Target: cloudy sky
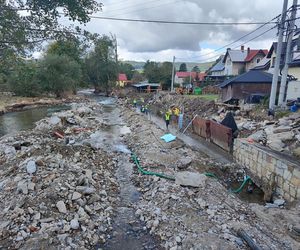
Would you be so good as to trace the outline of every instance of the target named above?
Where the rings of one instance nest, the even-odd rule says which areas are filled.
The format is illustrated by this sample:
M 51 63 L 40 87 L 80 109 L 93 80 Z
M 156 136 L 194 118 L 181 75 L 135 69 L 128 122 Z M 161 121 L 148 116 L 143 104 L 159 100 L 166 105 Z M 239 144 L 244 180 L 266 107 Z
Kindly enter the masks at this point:
M 248 33 L 260 25 L 218 26 L 188 25 L 170 24 L 144 23 L 93 19 L 86 25 L 85 29 L 101 34 L 107 34 L 111 33 L 116 35 L 118 42 L 118 50 L 120 59 L 143 61 L 147 60 L 164 61 L 171 61 L 173 55 L 176 56 L 178 61 L 186 61 L 201 62 L 213 60 L 215 56 L 219 55 L 223 51 L 213 51 L 235 40 Z M 282 5 L 283 1 L 265 0 L 150 0 L 146 1 L 138 0 L 102 0 L 103 6 L 102 11 L 94 14 L 96 16 L 153 20 L 181 21 L 194 22 L 266 22 L 281 13 Z M 251 42 L 246 43 L 246 41 L 256 36 L 272 27 L 272 25 L 268 25 L 253 34 L 238 42 L 231 46 L 233 48 L 244 43 L 245 47 L 268 49 L 272 42 L 276 40 L 276 28 Z M 289 0 L 289 6 L 293 3 Z

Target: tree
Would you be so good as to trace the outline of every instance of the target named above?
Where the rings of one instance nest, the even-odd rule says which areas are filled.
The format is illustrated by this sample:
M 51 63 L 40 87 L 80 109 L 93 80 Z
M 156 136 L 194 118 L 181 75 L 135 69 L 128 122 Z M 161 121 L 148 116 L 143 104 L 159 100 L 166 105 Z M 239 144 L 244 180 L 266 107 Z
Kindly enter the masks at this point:
M 69 56 L 61 55 L 49 54 L 41 61 L 38 72 L 38 76 L 39 82 L 43 90 L 47 92 L 54 93 L 57 97 L 61 97 L 69 91 L 75 92 L 80 80 L 82 75 L 80 65 L 75 61 L 68 57 Z
M 155 62 L 151 61 L 148 60 L 145 64 L 143 68 L 144 70 L 144 74 L 146 78 L 147 78 L 149 82 L 155 83 L 160 82 L 161 78 L 160 73 L 159 64 Z
M 95 92 L 98 93 L 104 90 L 108 96 L 112 88 L 115 84 L 117 79 L 118 70 L 116 60 L 116 55 L 115 44 L 112 38 L 104 35 L 96 40 L 94 50 L 90 53 L 86 59 L 86 68 L 89 80 L 93 84 L 95 88 Z
M 54 42 L 48 46 L 46 53 L 47 54 L 63 55 L 67 56 L 75 61 L 79 63 L 81 63 L 82 53 L 83 55 L 83 49 L 79 40 L 75 37 L 74 37 L 67 40 L 66 38 L 63 38 Z
M 195 65 L 192 69 L 192 72 L 195 72 L 200 73 L 200 70 L 197 64 L 196 67 Z
M 187 72 L 187 67 L 186 63 L 183 63 L 180 65 L 179 72 Z
M 161 76 L 160 81 L 162 85 L 162 88 L 166 90 L 170 88 L 171 86 L 172 72 L 173 64 L 170 62 L 163 62 L 160 68 L 160 74 Z
M 40 95 L 42 90 L 38 80 L 37 73 L 37 67 L 36 63 L 31 61 L 29 62 L 23 61 L 15 66 L 13 71 L 9 76 L 8 81 L 11 89 L 16 95 L 34 97 Z
M 132 79 L 131 79 L 133 83 L 138 83 L 144 80 L 145 80 L 142 74 L 137 71 L 134 71 L 134 73 Z
M 119 73 L 123 73 L 126 74 L 128 80 L 131 80 L 133 76 L 135 68 L 130 64 L 128 63 L 121 63 L 123 62 L 119 63 Z
M 77 21 L 80 23 L 87 23 L 90 19 L 89 14 L 98 11 L 102 5 L 95 0 L 72 0 L 53 0 L 49 1 L 41 0 L 18 0 L 12 1 L 0 0 L 0 38 L 1 42 L 0 47 L 0 52 L 7 49 L 11 49 L 16 52 L 23 53 L 34 47 L 34 45 L 42 43 L 46 39 L 51 39 L 59 37 L 66 34 L 76 33 L 80 33 L 80 28 L 75 28 L 62 26 L 58 21 L 59 17 L 62 16 L 68 17 L 72 21 Z M 20 10 L 27 10 L 27 15 L 21 15 Z

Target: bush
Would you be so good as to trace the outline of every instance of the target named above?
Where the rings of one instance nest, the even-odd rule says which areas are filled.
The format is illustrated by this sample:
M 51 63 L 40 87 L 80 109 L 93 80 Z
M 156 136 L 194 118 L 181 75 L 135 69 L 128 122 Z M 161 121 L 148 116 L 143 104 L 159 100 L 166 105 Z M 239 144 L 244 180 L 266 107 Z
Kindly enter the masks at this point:
M 58 97 L 62 97 L 67 92 L 71 91 L 76 93 L 76 88 L 79 84 L 81 82 L 82 74 L 81 68 L 79 64 L 75 61 L 68 57 L 64 55 L 59 55 L 49 54 L 41 61 L 38 74 L 39 81 L 43 90 L 54 94 Z
M 10 75 L 8 79 L 9 84 L 11 91 L 13 91 L 16 95 L 23 96 L 33 97 L 37 96 L 41 94 L 41 88 L 38 82 L 37 73 L 37 67 L 35 63 L 29 62 L 23 62 L 25 63 L 18 64 Z

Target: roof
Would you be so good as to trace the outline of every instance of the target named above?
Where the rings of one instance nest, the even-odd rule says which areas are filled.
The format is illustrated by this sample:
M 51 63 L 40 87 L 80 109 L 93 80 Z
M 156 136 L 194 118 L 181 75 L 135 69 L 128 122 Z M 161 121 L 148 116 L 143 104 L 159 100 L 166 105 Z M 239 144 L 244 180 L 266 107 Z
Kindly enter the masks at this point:
M 136 84 L 131 85 L 137 88 L 142 87 L 152 86 L 150 87 L 158 87 L 161 85 L 158 83 L 150 83 L 143 81 L 145 82 L 141 82 L 137 84 Z
M 118 77 L 118 81 L 127 81 L 127 77 L 126 74 L 119 74 Z
M 265 56 L 268 52 L 267 50 L 260 50 L 262 49 L 254 50 L 249 49 L 249 53 L 248 55 L 248 50 L 246 49 L 242 51 L 243 50 L 234 50 L 228 49 L 224 57 L 222 62 L 225 63 L 226 61 L 227 56 L 229 55 L 232 62 L 248 62 L 252 60 L 253 58 L 254 57 L 260 52 L 264 53 Z
M 224 65 L 223 60 L 224 56 L 222 56 L 218 62 L 208 71 L 211 72 L 216 71 L 220 71 L 224 70 L 225 66 L 225 63 Z
M 274 50 L 275 54 L 277 53 L 277 42 L 273 42 L 269 51 L 267 55 L 267 58 L 271 58 L 271 57 L 273 53 Z M 282 55 L 286 54 L 285 53 L 286 46 L 286 42 L 283 42 L 282 51 Z
M 232 78 L 225 81 L 218 86 L 221 88 L 223 88 L 227 86 L 228 85 L 233 84 L 252 83 L 256 84 L 263 83 L 270 83 L 271 85 L 272 81 L 273 75 L 269 73 L 261 71 L 255 70 L 251 70 L 243 74 Z
M 256 67 L 252 68 L 252 70 L 265 70 L 269 69 L 271 60 L 268 58 L 264 57 L 257 65 Z
M 191 74 L 192 78 L 195 78 L 197 73 L 195 72 L 184 72 L 178 71 L 177 73 L 176 71 L 176 76 L 179 78 L 185 78 L 190 77 Z
M 260 53 L 264 54 L 264 56 L 268 54 L 268 50 L 264 50 L 258 49 L 260 50 L 250 50 L 249 54 L 247 54 L 247 57 L 245 59 L 246 62 L 248 62 L 252 60 L 256 55 Z
M 179 78 L 189 78 L 191 74 L 191 78 L 194 79 L 198 76 L 196 75 L 198 75 L 199 80 L 203 80 L 207 74 L 203 72 L 204 73 L 190 72 L 176 72 L 176 76 Z

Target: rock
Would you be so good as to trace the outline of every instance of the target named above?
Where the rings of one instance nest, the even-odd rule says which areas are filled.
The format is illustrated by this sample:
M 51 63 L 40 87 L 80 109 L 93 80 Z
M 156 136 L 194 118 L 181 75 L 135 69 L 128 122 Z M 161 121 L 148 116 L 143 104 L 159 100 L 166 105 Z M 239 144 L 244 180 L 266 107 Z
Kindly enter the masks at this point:
M 281 199 L 277 199 L 275 200 L 274 200 L 273 204 L 277 205 L 278 206 L 283 206 L 285 204 L 285 200 Z
M 49 121 L 50 124 L 52 125 L 56 125 L 60 123 L 61 121 L 61 119 L 57 116 L 52 116 Z
M 284 132 L 278 133 L 273 136 L 277 137 L 275 138 L 280 140 L 282 141 L 285 141 L 294 139 L 294 133 L 291 131 L 287 131 L 289 132 Z
M 67 210 L 64 202 L 62 201 L 58 201 L 56 204 L 56 206 L 58 209 L 60 213 L 67 213 Z
M 79 228 L 79 224 L 78 219 L 75 218 L 71 220 L 70 224 L 71 228 L 75 230 Z
M 258 142 L 262 139 L 263 135 L 263 130 L 260 130 L 256 132 L 248 137 L 250 139 L 252 139 L 256 142 Z
M 81 114 L 89 114 L 93 112 L 90 108 L 86 107 L 79 107 L 77 110 L 78 113 Z
M 22 193 L 24 194 L 28 194 L 28 186 L 26 181 L 25 180 L 21 180 L 23 181 L 18 182 L 17 187 L 17 191 Z
M 181 242 L 181 238 L 178 236 L 177 235 L 175 239 L 177 243 L 180 243 Z
M 270 203 L 266 203 L 265 208 L 277 208 L 280 207 L 276 204 Z
M 280 152 L 284 150 L 285 144 L 279 139 L 273 138 L 270 140 L 268 140 L 268 144 L 270 148 L 276 151 L 280 151 Z
M 191 164 L 192 163 L 192 159 L 189 157 L 185 157 L 187 158 L 182 158 L 176 163 L 178 164 L 176 164 L 179 169 L 184 169 L 188 168 Z
M 298 147 L 294 149 L 293 152 L 293 153 L 296 157 L 300 157 L 300 147 Z
M 77 186 L 76 188 L 76 192 L 77 191 L 83 194 L 91 194 L 95 193 L 96 189 L 95 191 L 95 188 L 91 187 L 81 186 Z
M 82 197 L 82 195 L 78 192 L 75 191 L 72 195 L 72 199 L 71 197 L 72 200 L 76 200 Z
M 296 134 L 298 135 L 295 135 L 295 137 L 300 143 L 300 134 Z
M 205 183 L 207 178 L 205 175 L 197 173 L 184 171 L 182 172 L 177 172 L 175 176 L 175 183 L 179 185 L 184 186 L 196 187 L 205 186 Z
M 273 129 L 273 133 L 278 133 L 287 132 L 292 130 L 292 127 L 290 126 L 280 126 L 278 127 Z
M 37 169 L 35 161 L 31 160 L 29 161 L 28 162 L 26 168 L 28 174 L 32 174 L 36 172 Z

